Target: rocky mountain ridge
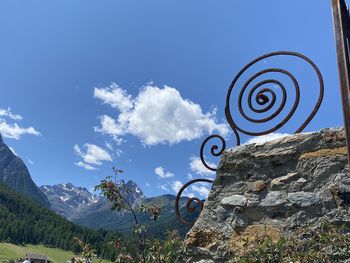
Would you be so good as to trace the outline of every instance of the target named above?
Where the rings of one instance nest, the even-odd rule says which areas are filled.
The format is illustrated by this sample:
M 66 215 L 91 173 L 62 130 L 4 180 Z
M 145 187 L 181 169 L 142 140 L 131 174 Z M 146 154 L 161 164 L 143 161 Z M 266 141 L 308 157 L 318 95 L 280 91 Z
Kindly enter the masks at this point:
M 4 142 L 0 133 L 0 181 L 1 181 L 14 190 L 25 195 L 35 201 L 46 207 L 49 207 L 49 203 L 47 198 L 36 185 L 33 181 L 27 168 L 22 159 L 15 155 L 12 151 Z
M 45 185 L 40 187 L 49 199 L 51 205 L 51 209 L 58 214 L 68 219 L 73 222 L 83 226 L 95 229 L 104 228 L 102 229 L 113 230 L 126 234 L 130 234 L 133 224 L 133 217 L 131 213 L 124 211 L 119 212 L 111 211 L 111 204 L 102 197 L 89 192 L 86 188 L 81 187 L 77 187 L 69 183 L 51 186 Z M 134 182 L 130 180 L 125 184 L 129 191 L 127 199 L 135 208 L 136 212 L 141 204 L 146 205 L 158 205 L 161 209 L 161 215 L 157 222 L 151 221 L 149 215 L 145 214 L 137 213 L 140 223 L 147 223 L 149 226 L 149 234 L 158 237 L 162 237 L 169 230 L 178 230 L 183 237 L 189 229 L 185 226 L 180 224 L 175 215 L 175 201 L 176 197 L 173 195 L 166 195 L 148 198 L 143 193 L 142 189 Z M 180 198 L 180 210 L 184 213 L 186 205 L 187 197 Z M 198 215 L 198 212 L 188 216 L 189 221 L 193 217 Z
M 50 203 L 51 209 L 58 214 L 72 221 L 82 219 L 99 210 L 110 210 L 110 205 L 104 198 L 89 191 L 84 187 L 77 187 L 70 183 L 65 184 L 60 184 L 51 186 L 47 185 L 40 186 L 41 191 L 46 195 Z M 136 183 L 130 180 L 125 184 L 128 189 L 127 199 L 133 206 L 139 206 L 145 197 L 141 189 L 137 185 Z
M 79 213 L 87 209 L 92 206 L 92 205 L 102 201 L 102 197 L 97 196 L 90 193 L 86 188 L 80 187 L 76 187 L 70 183 L 65 184 L 60 184 L 51 186 L 45 185 L 40 187 L 41 191 L 46 195 L 49 201 L 51 209 L 61 216 L 65 217 L 70 220 L 79 217 Z

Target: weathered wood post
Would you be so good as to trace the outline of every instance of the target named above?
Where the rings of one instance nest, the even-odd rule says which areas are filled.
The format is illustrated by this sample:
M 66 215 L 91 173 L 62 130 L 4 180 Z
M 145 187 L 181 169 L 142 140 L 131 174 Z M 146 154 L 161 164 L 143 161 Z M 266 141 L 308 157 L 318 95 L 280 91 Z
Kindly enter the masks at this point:
M 350 22 L 349 11 L 347 6 L 344 0 L 332 0 L 333 17 L 334 25 L 334 31 L 336 46 L 339 74 L 341 97 L 342 101 L 344 122 L 345 132 L 348 154 L 348 162 L 350 165 L 350 77 L 349 47 L 350 37 Z

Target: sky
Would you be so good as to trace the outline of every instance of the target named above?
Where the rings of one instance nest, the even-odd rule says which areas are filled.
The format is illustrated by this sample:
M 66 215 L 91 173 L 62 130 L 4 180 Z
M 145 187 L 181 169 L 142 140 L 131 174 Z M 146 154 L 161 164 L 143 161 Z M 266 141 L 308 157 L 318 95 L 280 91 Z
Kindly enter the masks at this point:
M 175 194 L 181 186 L 191 178 L 214 178 L 215 174 L 205 169 L 198 159 L 201 142 L 209 135 L 219 133 L 227 139 L 228 147 L 235 147 L 235 139 L 226 121 L 224 113 L 226 93 L 231 82 L 242 67 L 255 58 L 269 52 L 285 50 L 303 53 L 316 63 L 323 75 L 325 87 L 325 97 L 318 113 L 304 131 L 316 131 L 322 128 L 343 125 L 330 1 L 310 0 L 226 0 L 216 1 L 202 0 L 184 1 L 150 0 L 146 1 L 98 0 L 21 1 L 15 0 L 2 0 L 0 4 L 0 131 L 5 141 L 27 165 L 33 179 L 37 185 L 50 185 L 68 182 L 91 189 L 104 177 L 112 174 L 113 165 L 125 171 L 120 178 L 135 181 L 148 197 L 166 194 Z M 292 120 L 275 133 L 293 133 L 301 124 L 316 102 L 318 94 L 318 81 L 315 74 L 306 63 L 299 59 L 281 56 L 262 60 L 247 72 L 245 80 L 263 68 L 280 67 L 291 70 L 299 82 L 301 93 L 300 105 Z M 235 109 L 239 86 L 232 95 L 233 118 L 247 130 L 258 131 L 259 125 L 245 122 Z M 295 97 L 291 80 L 283 74 L 278 75 L 291 92 L 288 96 L 286 108 L 290 108 Z M 205 196 L 211 186 L 199 184 L 187 190 L 189 195 Z M 241 135 L 241 141 L 245 142 L 252 137 Z M 281 94 L 275 84 L 272 89 Z M 207 160 L 216 164 L 218 159 L 211 159 Z M 236 83 L 241 87 L 243 80 Z

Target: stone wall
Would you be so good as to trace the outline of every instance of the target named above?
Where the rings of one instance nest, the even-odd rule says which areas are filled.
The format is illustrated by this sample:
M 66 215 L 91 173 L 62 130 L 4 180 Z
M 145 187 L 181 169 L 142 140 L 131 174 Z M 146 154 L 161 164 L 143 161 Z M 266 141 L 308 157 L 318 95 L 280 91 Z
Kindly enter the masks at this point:
M 234 253 L 243 249 L 243 238 L 255 238 L 257 234 L 266 232 L 273 239 L 277 239 L 282 235 L 287 235 L 297 227 L 307 224 L 319 224 L 327 220 L 339 224 L 350 223 L 350 175 L 347 167 L 346 144 L 343 129 L 326 129 L 319 132 L 298 134 L 285 137 L 259 145 L 255 144 L 244 145 L 228 150 L 223 154 L 212 190 L 209 195 L 199 219 L 187 235 L 185 242 L 186 247 L 179 262 L 227 262 L 229 253 Z

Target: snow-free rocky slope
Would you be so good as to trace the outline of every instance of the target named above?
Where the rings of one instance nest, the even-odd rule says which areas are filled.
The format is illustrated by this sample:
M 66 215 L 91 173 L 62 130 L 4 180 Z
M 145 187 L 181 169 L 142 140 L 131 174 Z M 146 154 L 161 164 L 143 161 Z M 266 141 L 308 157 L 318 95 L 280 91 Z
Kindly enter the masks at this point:
M 49 203 L 47 197 L 40 190 L 33 181 L 27 168 L 22 159 L 15 155 L 11 150 L 4 142 L 0 133 L 0 181 L 1 181 L 14 190 L 25 195 L 35 201 L 46 207 L 49 207 Z

